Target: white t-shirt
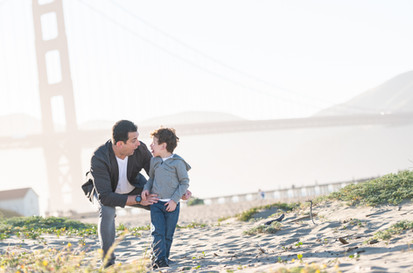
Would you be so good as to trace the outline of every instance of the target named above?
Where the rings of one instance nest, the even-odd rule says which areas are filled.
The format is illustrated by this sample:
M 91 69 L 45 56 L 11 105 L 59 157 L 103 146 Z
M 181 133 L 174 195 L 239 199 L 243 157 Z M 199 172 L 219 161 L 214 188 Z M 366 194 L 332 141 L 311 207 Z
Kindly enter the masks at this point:
M 115 191 L 117 193 L 122 194 L 126 194 L 131 192 L 135 187 L 131 185 L 127 178 L 127 171 L 128 157 L 126 157 L 123 160 L 117 157 L 116 158 L 118 164 L 119 174 L 119 178 L 117 187 Z

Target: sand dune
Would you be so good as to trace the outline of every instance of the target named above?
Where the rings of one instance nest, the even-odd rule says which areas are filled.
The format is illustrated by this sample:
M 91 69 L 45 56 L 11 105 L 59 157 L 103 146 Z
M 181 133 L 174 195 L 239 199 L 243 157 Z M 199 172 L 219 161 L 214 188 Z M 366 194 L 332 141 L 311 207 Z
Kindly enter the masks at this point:
M 377 231 L 384 231 L 396 223 L 403 220 L 413 221 L 413 203 L 408 203 L 401 206 L 351 207 L 339 202 L 331 202 L 313 206 L 314 224 L 308 216 L 309 209 L 287 213 L 279 226 L 280 230 L 273 234 L 262 233 L 254 235 L 246 235 L 243 231 L 248 231 L 283 212 L 277 211 L 268 218 L 244 222 L 232 218 L 219 222 L 215 221 L 220 213 L 228 213 L 216 206 L 197 206 L 183 209 L 180 225 L 185 225 L 192 219 L 198 221 L 197 215 L 203 215 L 205 226 L 177 229 L 172 250 L 171 259 L 175 261 L 168 270 L 162 270 L 162 272 L 176 272 L 185 270 L 185 272 L 274 272 L 280 268 L 289 268 L 314 264 L 323 272 L 413 272 L 412 230 L 404 231 L 387 239 L 372 240 Z M 148 256 L 150 241 L 150 231 L 143 231 L 141 236 L 127 235 L 116 248 L 117 263 L 114 268 L 140 262 L 144 256 Z M 77 245 L 80 238 L 63 236 L 45 235 L 43 244 L 39 244 L 39 240 L 21 239 L 14 237 L 0 241 L 1 251 L 33 251 L 44 248 L 62 248 L 68 244 Z M 97 237 L 85 238 L 79 249 L 87 250 L 87 259 L 92 259 L 98 248 Z M 139 223 L 131 219 L 120 217 L 117 223 Z M 237 204 L 227 205 L 235 213 Z M 149 216 L 145 221 L 149 222 Z

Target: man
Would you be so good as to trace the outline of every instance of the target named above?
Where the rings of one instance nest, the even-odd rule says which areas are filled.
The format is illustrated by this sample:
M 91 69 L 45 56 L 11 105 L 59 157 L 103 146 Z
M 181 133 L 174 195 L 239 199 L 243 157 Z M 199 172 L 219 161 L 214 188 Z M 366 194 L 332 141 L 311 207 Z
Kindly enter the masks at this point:
M 99 213 L 98 234 L 102 250 L 105 257 L 114 242 L 116 233 L 115 226 L 116 207 L 134 206 L 149 209 L 149 205 L 157 203 L 158 199 L 156 195 L 152 194 L 144 201 L 141 198 L 140 194 L 146 182 L 145 177 L 139 172 L 143 169 L 149 174 L 150 161 L 152 156 L 146 145 L 138 140 L 139 133 L 135 124 L 127 120 L 120 120 L 112 127 L 112 139 L 107 141 L 104 145 L 100 146 L 94 153 L 91 159 L 91 167 L 88 176 L 89 180 L 82 187 L 89 199 L 95 199 L 99 208 Z M 103 266 L 107 267 L 114 264 L 116 255 L 112 252 Z M 181 199 L 187 200 L 192 195 L 188 190 Z

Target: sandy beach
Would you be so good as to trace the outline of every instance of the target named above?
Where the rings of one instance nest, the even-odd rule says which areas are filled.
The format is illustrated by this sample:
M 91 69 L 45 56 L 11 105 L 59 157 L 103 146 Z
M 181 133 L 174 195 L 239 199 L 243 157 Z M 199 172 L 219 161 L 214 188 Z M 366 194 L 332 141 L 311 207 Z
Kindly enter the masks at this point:
M 400 206 L 352 207 L 338 201 L 322 203 L 313 207 L 313 222 L 309 216 L 309 207 L 291 212 L 285 213 L 285 218 L 278 224 L 279 229 L 274 233 L 259 233 L 251 236 L 244 233 L 280 215 L 282 211 L 274 209 L 257 214 L 255 219 L 245 222 L 240 221 L 233 217 L 218 222 L 218 218 L 232 216 L 251 207 L 272 202 L 268 200 L 259 203 L 185 207 L 181 209 L 180 227 L 176 231 L 170 259 L 174 261 L 168 269 L 160 270 L 164 272 L 276 272 L 279 268 L 309 267 L 313 266 L 321 270 L 317 272 L 413 272 L 413 238 L 411 229 L 392 235 L 390 239 L 373 239 L 376 232 L 388 230 L 392 225 L 403 220 L 413 221 L 413 203 L 407 203 Z M 97 237 L 80 238 L 67 236 L 43 235 L 41 239 L 22 239 L 15 236 L 0 241 L 1 252 L 32 252 L 48 248 L 65 249 L 69 243 L 75 252 L 86 251 L 85 259 L 96 260 L 99 243 Z M 128 234 L 119 243 L 116 248 L 117 262 L 113 270 L 126 264 L 149 263 L 142 258 L 148 257 L 151 238 L 149 230 L 143 230 L 140 235 Z M 137 215 L 118 217 L 117 224 L 140 226 L 149 224 L 149 214 L 145 212 Z M 194 227 L 187 225 L 192 222 L 199 223 Z M 91 222 L 97 219 L 86 219 Z

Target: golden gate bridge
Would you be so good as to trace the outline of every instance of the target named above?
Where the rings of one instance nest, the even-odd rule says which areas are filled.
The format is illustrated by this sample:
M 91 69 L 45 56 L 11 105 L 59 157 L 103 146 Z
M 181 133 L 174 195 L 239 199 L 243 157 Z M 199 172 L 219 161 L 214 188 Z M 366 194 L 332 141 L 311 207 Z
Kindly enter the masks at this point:
M 83 179 L 81 164 L 81 150 L 99 144 L 111 134 L 108 130 L 80 130 L 77 124 L 75 103 L 69 61 L 67 39 L 65 30 L 62 0 L 57 0 L 41 5 L 38 0 L 33 0 L 32 5 L 39 84 L 42 130 L 41 134 L 28 135 L 22 138 L 6 137 L 0 137 L 0 149 L 26 149 L 39 147 L 43 149 L 46 161 L 48 185 L 50 194 L 48 206 L 48 212 L 76 210 L 85 205 L 86 199 L 79 201 L 73 196 L 78 195 Z M 205 123 L 199 124 L 183 124 L 175 126 L 181 135 L 212 134 L 234 132 L 276 130 L 301 128 L 371 125 L 390 125 L 411 123 L 413 119 L 413 112 L 409 113 L 387 114 L 365 114 L 328 117 L 324 116 L 305 118 L 262 120 L 247 120 Z M 44 39 L 42 16 L 52 13 L 56 16 L 57 36 L 51 39 Z M 56 130 L 54 119 L 55 114 L 52 110 L 52 101 L 59 96 L 63 102 L 65 125 L 64 130 Z M 48 64 L 49 58 L 58 58 L 60 65 L 60 81 L 51 83 Z M 141 134 L 148 134 L 151 128 L 141 127 L 139 129 Z

